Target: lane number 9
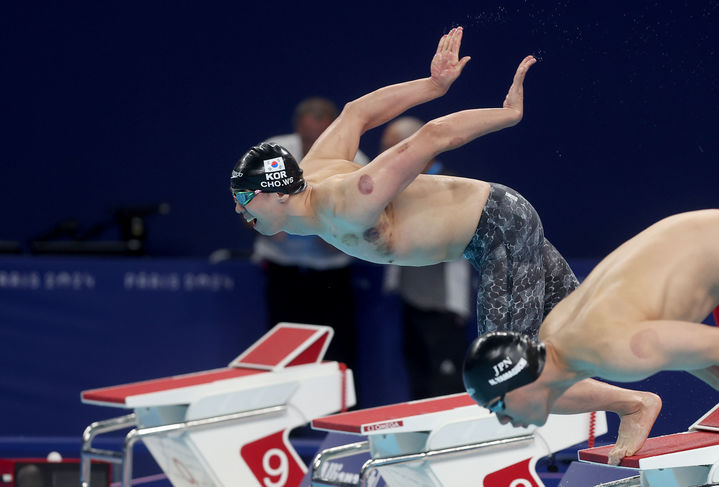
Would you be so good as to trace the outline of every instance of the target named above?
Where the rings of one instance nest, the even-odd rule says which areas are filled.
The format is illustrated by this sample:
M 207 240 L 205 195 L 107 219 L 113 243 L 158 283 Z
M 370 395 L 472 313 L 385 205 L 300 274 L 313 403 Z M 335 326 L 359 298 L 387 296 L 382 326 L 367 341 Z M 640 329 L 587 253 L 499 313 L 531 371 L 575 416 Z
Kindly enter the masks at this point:
M 262 465 L 264 472 L 269 476 L 263 478 L 263 484 L 267 487 L 283 487 L 287 480 L 289 473 L 289 462 L 286 454 L 283 450 L 276 448 L 271 448 L 266 451 L 262 459 Z M 276 458 L 279 462 L 279 464 L 272 468 L 272 463 L 277 464 L 277 460 L 273 460 Z M 277 479 L 273 481 L 272 477 L 277 477 Z

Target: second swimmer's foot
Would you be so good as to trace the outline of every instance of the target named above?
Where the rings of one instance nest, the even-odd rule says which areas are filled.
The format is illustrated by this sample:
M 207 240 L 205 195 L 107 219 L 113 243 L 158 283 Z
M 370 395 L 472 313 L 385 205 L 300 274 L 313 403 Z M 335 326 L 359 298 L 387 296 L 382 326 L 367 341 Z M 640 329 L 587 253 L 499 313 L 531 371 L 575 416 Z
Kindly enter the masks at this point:
M 625 456 L 629 456 L 634 454 L 641 448 L 648 436 L 656 418 L 661 410 L 662 404 L 661 398 L 657 395 L 649 392 L 637 392 L 640 396 L 636 409 L 620 415 L 620 423 L 617 441 L 614 447 L 609 454 L 608 465 L 618 465 Z

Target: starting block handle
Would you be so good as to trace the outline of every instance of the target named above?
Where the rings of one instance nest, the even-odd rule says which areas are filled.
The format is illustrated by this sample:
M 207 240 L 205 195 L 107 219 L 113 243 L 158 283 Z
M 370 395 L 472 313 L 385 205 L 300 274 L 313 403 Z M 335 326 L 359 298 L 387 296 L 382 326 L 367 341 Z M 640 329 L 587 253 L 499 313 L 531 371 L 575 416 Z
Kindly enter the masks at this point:
M 286 411 L 287 405 L 278 405 L 258 409 L 238 412 L 206 418 L 195 419 L 182 422 L 144 428 L 137 428 L 130 431 L 127 435 L 124 442 L 123 453 L 122 487 L 131 487 L 133 462 L 132 453 L 132 449 L 135 442 L 146 437 L 161 435 L 177 431 L 183 431 L 208 427 L 223 423 L 239 421 L 257 417 L 282 413 Z
M 95 449 L 91 447 L 92 440 L 99 434 L 136 426 L 136 417 L 134 413 L 124 416 L 94 423 L 87 427 L 83 435 L 83 446 L 81 454 L 81 487 L 90 487 L 90 468 L 92 459 L 100 459 L 120 464 L 122 468 L 122 474 L 121 483 L 122 487 L 131 487 L 133 460 L 132 454 L 134 445 L 137 441 L 147 437 L 175 432 L 214 426 L 219 424 L 244 420 L 260 416 L 272 415 L 286 412 L 287 407 L 285 404 L 205 418 L 201 418 L 180 422 L 151 427 L 135 427 L 128 432 L 123 443 L 123 452 L 118 452 Z
M 334 481 L 329 480 L 321 477 L 322 466 L 328 461 L 368 452 L 370 448 L 369 441 L 362 441 L 325 449 L 316 455 L 312 464 L 312 470 L 311 485 L 317 487 L 331 486 L 338 487 L 356 487 L 357 484 Z
M 434 458 L 439 457 L 454 457 L 473 453 L 477 450 L 488 448 L 503 448 L 509 445 L 528 443 L 534 440 L 534 434 L 528 434 L 519 436 L 450 447 L 422 452 L 368 460 L 361 469 L 359 477 L 359 487 L 366 487 L 368 477 L 371 471 L 385 466 L 394 465 L 402 463 L 409 463 L 430 461 Z
M 440 449 L 379 458 L 373 458 L 364 463 L 360 471 L 358 484 L 333 481 L 321 478 L 319 473 L 324 462 L 332 459 L 339 458 L 365 452 L 369 449 L 368 442 L 360 442 L 327 449 L 319 453 L 313 462 L 312 485 L 316 487 L 330 486 L 335 487 L 366 487 L 368 477 L 371 472 L 382 467 L 404 463 L 425 462 L 437 457 L 459 456 L 472 453 L 477 450 L 488 448 L 503 447 L 516 444 L 528 443 L 534 440 L 534 434 L 529 434 L 514 437 L 456 446 Z

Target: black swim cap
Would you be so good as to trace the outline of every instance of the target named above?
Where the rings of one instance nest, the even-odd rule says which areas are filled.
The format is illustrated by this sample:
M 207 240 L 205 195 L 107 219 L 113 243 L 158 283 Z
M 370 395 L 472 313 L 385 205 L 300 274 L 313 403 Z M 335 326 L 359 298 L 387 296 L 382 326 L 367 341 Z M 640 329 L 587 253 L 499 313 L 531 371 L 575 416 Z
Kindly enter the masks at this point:
M 545 361 L 545 345 L 517 332 L 489 332 L 475 339 L 468 350 L 463 365 L 463 378 L 466 389 L 473 399 L 483 406 L 493 399 L 536 380 L 543 370 Z
M 283 147 L 274 143 L 262 143 L 253 147 L 236 163 L 231 176 L 231 191 L 254 190 L 259 190 L 263 192 L 273 192 L 287 194 L 299 193 L 305 189 L 306 183 L 302 175 L 302 171 L 294 157 Z

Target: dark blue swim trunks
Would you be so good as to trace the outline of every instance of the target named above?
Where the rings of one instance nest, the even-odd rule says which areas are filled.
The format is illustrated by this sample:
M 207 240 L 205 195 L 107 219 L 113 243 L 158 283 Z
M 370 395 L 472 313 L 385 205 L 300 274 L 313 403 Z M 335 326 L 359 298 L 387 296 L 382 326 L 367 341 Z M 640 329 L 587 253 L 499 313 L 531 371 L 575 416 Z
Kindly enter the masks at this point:
M 511 188 L 497 184 L 491 184 L 490 194 L 473 237 L 463 254 L 479 273 L 479 287 L 477 297 L 477 322 L 479 334 L 494 331 L 516 331 L 535 337 L 544 318 L 558 302 L 578 286 L 578 280 L 563 257 L 544 236 L 542 224 L 537 212 L 527 200 Z

